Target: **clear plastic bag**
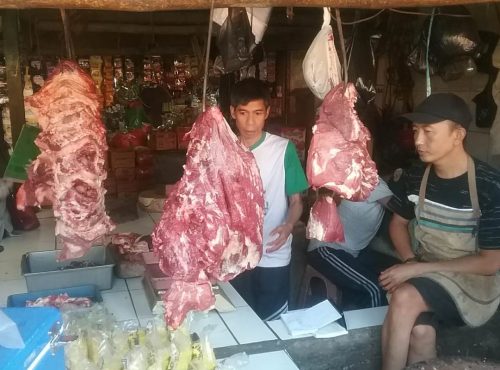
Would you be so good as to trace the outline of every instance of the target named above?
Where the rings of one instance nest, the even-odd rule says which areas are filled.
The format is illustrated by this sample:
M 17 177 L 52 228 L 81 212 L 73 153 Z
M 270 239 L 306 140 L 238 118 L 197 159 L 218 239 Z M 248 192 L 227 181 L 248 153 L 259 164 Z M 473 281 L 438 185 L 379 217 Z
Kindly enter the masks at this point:
M 342 80 L 342 71 L 339 59 L 335 47 L 332 27 L 330 26 L 331 16 L 328 8 L 323 8 L 323 24 L 321 29 L 313 41 L 307 52 L 302 64 L 303 73 L 306 84 L 316 97 L 323 99 L 330 90 Z

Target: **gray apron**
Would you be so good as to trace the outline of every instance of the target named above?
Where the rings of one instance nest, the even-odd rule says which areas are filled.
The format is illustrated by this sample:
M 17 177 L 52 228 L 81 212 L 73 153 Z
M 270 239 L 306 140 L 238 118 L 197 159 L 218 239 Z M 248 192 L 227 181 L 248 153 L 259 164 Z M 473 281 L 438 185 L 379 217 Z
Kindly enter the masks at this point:
M 481 213 L 478 201 L 474 162 L 469 156 L 468 161 L 468 181 L 472 210 L 459 210 L 444 206 L 425 199 L 427 183 L 431 166 L 426 167 L 420 188 L 418 203 L 415 208 L 416 220 L 414 235 L 418 243 L 417 254 L 423 262 L 432 262 L 449 260 L 478 253 L 477 236 L 479 221 Z M 454 301 L 463 320 L 469 326 L 480 326 L 493 316 L 500 302 L 500 280 L 498 275 L 486 276 L 466 273 L 446 272 L 436 272 L 420 275 L 438 283 L 448 292 Z

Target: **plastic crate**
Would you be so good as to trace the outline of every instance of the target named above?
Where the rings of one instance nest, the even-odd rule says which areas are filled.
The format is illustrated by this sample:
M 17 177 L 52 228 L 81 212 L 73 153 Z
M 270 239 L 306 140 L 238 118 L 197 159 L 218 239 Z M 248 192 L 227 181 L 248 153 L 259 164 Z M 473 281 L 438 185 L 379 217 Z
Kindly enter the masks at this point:
M 102 302 L 102 297 L 99 291 L 95 285 L 86 285 L 82 286 L 45 290 L 28 293 L 19 294 L 11 295 L 7 298 L 7 307 L 25 307 L 28 300 L 33 301 L 39 298 L 44 297 L 51 295 L 58 295 L 66 293 L 70 297 L 75 298 L 86 297 L 91 299 L 95 303 Z
M 87 285 L 95 285 L 101 290 L 111 289 L 113 281 L 113 273 L 114 261 L 110 252 L 106 247 L 92 247 L 83 257 L 77 259 L 61 261 L 57 261 L 57 256 L 60 251 L 56 250 L 31 252 L 23 255 L 21 263 L 21 269 L 22 273 L 25 278 L 28 292 L 32 292 L 42 290 L 63 288 Z M 74 261 L 81 261 L 93 262 L 97 266 L 66 269 L 60 269 L 69 265 Z

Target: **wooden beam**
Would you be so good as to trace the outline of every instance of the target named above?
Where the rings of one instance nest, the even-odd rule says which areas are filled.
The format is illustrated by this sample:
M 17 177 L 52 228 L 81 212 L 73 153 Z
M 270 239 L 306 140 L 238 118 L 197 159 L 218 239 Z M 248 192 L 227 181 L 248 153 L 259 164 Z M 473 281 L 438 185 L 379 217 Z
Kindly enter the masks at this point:
M 22 127 L 25 123 L 25 117 L 22 74 L 20 61 L 19 42 L 19 18 L 17 10 L 4 10 L 2 14 L 3 49 L 6 65 L 6 74 L 7 80 L 10 116 L 13 143 L 14 145 L 21 131 Z
M 110 10 L 142 12 L 147 11 L 175 10 L 192 9 L 206 9 L 210 8 L 211 0 L 0 0 L 0 8 L 15 8 L 19 9 L 34 8 L 53 8 Z M 215 8 L 228 7 L 286 7 L 290 6 L 299 7 L 318 7 L 327 6 L 341 8 L 368 8 L 375 9 L 388 8 L 438 6 L 465 4 L 486 3 L 491 1 L 485 0 L 367 0 L 214 0 L 214 4 Z

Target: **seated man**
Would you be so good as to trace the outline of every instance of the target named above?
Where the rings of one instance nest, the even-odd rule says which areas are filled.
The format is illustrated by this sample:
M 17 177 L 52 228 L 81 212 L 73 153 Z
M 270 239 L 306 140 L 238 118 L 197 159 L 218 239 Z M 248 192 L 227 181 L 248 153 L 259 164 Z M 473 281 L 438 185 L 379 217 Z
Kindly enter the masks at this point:
M 413 167 L 395 179 L 394 196 L 387 206 L 395 212 L 389 228 L 393 244 L 403 263 L 393 266 L 381 273 L 379 282 L 391 295 L 389 308 L 382 331 L 383 370 L 399 370 L 410 364 L 436 357 L 436 331 L 437 323 L 478 326 L 488 321 L 497 310 L 500 299 L 500 282 L 497 273 L 500 267 L 500 174 L 488 165 L 469 156 L 465 150 L 463 143 L 468 125 L 472 118 L 466 103 L 454 94 L 433 94 L 422 102 L 413 113 L 405 116 L 413 122 L 414 138 L 417 151 L 423 163 Z M 408 225 L 413 218 L 416 222 L 413 232 L 419 246 L 413 251 Z
M 386 183 L 381 178 L 379 183 L 365 202 L 354 202 L 346 200 L 340 200 L 338 207 L 338 213 L 344 228 L 345 241 L 337 243 L 322 242 L 315 239 L 311 240 L 308 248 L 310 265 L 334 283 L 342 292 L 342 306 L 344 310 L 375 307 L 387 304 L 386 295 L 379 285 L 378 281 L 379 273 L 373 266 L 373 256 L 376 252 L 364 250 L 378 231 L 384 215 L 384 204 L 388 202 L 392 195 Z

